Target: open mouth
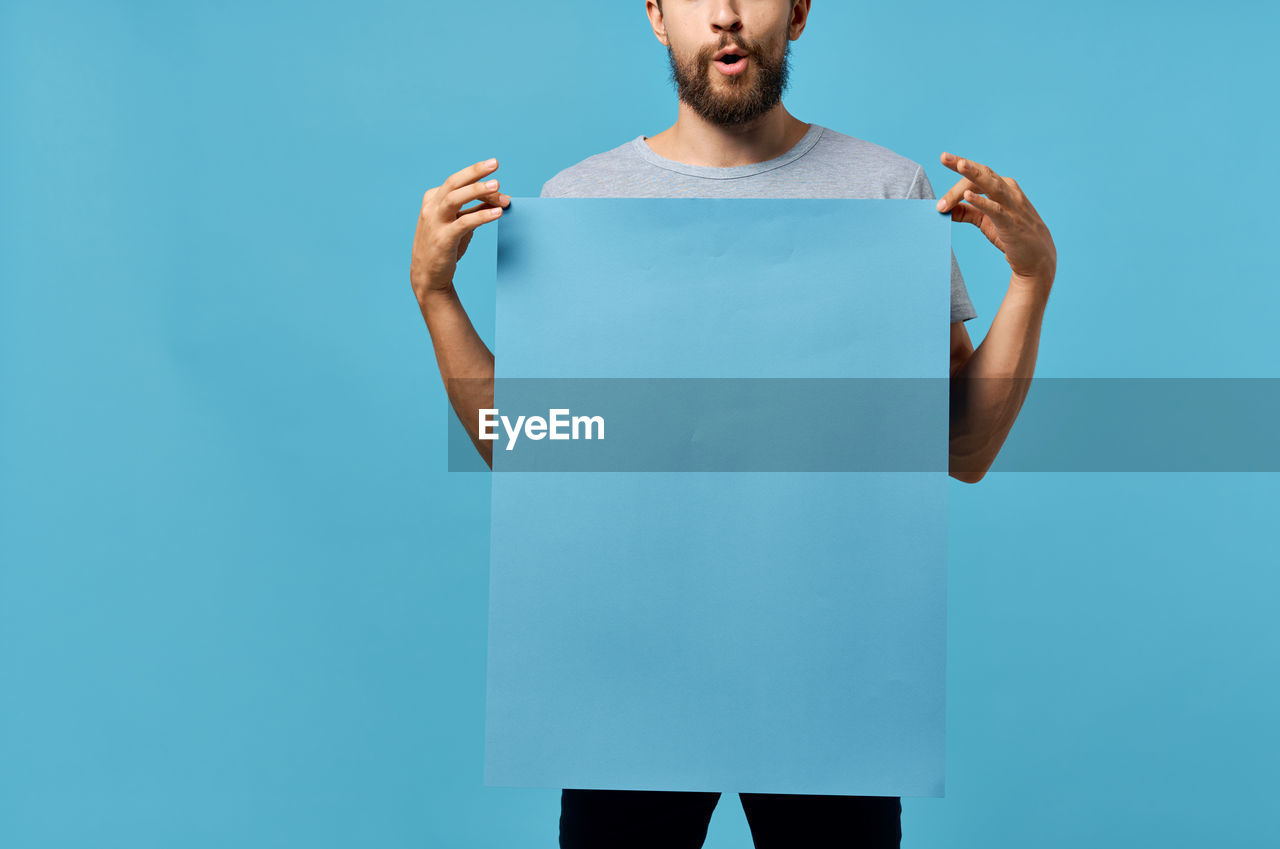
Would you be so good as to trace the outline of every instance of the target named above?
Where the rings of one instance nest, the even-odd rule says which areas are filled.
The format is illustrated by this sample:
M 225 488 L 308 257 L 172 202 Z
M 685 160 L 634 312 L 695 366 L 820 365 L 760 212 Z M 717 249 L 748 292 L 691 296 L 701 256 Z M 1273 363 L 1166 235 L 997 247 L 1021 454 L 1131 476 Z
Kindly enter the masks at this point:
M 746 55 L 734 52 L 729 52 L 724 55 L 716 59 L 714 63 L 723 73 L 731 75 L 738 73 L 745 69 L 747 61 Z

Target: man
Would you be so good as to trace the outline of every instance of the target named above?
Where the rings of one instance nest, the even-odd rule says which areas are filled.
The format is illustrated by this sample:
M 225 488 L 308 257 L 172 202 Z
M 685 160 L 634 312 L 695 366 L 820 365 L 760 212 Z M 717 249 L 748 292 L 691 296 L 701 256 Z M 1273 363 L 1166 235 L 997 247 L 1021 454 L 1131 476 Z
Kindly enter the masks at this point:
M 780 101 L 787 84 L 790 42 L 799 38 L 806 25 L 812 0 L 664 0 L 645 0 L 654 35 L 667 49 L 679 100 L 676 124 L 654 137 L 643 136 L 563 170 L 544 185 L 542 196 L 717 197 L 864 197 L 933 198 L 932 188 L 921 166 L 884 148 L 792 117 Z M 1042 318 L 1056 270 L 1056 251 L 1049 231 L 1017 183 L 981 164 L 943 152 L 939 161 L 961 176 L 936 205 L 954 221 L 974 224 L 1005 257 L 1012 271 L 1005 296 L 987 335 L 975 351 L 963 322 L 976 315 L 952 256 L 950 475 L 971 484 L 985 476 L 1019 412 L 1034 372 Z M 476 228 L 499 217 L 510 200 L 489 177 L 498 167 L 495 159 L 460 170 L 424 196 L 413 248 L 410 279 L 427 325 L 449 399 L 482 455 L 492 466 L 492 442 L 478 440 L 478 409 L 493 407 L 493 357 L 472 326 L 452 285 L 453 273 Z M 719 793 L 563 790 L 559 843 L 563 847 L 701 847 Z M 900 798 L 748 794 L 740 795 L 756 847 L 833 846 L 899 847 Z

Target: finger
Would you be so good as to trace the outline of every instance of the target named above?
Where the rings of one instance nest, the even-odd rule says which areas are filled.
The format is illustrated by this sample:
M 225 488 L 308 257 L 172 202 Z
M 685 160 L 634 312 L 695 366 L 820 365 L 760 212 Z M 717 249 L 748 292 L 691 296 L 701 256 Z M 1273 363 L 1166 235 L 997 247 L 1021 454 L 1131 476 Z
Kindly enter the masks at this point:
M 441 213 L 447 218 L 456 215 L 463 205 L 477 199 L 496 197 L 498 193 L 499 181 L 495 179 L 470 184 L 454 190 L 444 197 L 440 207 Z
M 965 203 L 960 203 L 951 209 L 951 218 L 953 222 L 962 223 L 970 223 L 980 227 L 984 223 L 985 217 L 983 213 L 973 206 Z
M 945 212 L 949 210 L 957 204 L 963 196 L 965 190 L 974 188 L 974 184 L 967 178 L 963 178 L 954 185 L 938 200 L 937 206 L 938 212 Z
M 969 159 L 960 158 L 944 151 L 941 157 L 941 161 L 945 166 L 967 178 L 982 192 L 999 201 L 1003 201 L 1007 193 L 1007 187 L 1003 178 L 987 166 Z
M 501 197 L 507 197 L 507 200 L 501 201 L 487 200 L 473 206 L 468 206 L 464 209 L 458 210 L 458 215 L 468 215 L 482 209 L 498 209 L 499 206 L 505 208 L 511 204 L 511 198 L 504 195 Z
M 986 216 L 1001 222 L 1008 220 L 1008 211 L 997 201 L 971 190 L 966 190 L 964 194 L 964 200 L 971 204 L 979 210 Z
M 486 223 L 500 217 L 503 212 L 503 208 L 489 206 L 469 213 L 461 215 L 449 226 L 455 230 L 455 235 L 460 237 Z
M 998 238 L 998 232 L 991 219 L 978 209 L 966 203 L 961 203 L 952 209 L 951 215 L 953 222 L 969 223 L 974 225 L 982 232 L 984 236 L 1003 252 L 1004 248 L 1002 241 Z
M 458 215 L 468 214 L 471 212 L 486 208 L 508 207 L 510 203 L 510 197 L 504 194 L 498 194 L 483 199 L 483 202 L 459 210 Z
M 497 169 L 499 163 L 495 158 L 484 161 L 478 162 L 453 174 L 445 180 L 442 186 L 446 194 L 456 189 L 479 180 Z

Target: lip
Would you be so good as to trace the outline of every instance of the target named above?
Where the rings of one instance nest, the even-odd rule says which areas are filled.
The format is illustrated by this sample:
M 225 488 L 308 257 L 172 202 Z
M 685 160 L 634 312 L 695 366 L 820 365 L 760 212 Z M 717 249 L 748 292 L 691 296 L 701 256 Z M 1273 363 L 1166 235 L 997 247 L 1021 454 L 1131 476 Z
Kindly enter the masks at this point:
M 713 56 L 712 63 L 723 75 L 730 76 L 740 74 L 746 69 L 750 56 L 740 48 L 734 47 L 727 47 L 720 50 Z M 719 61 L 721 57 L 731 53 L 741 56 L 736 62 L 729 64 Z

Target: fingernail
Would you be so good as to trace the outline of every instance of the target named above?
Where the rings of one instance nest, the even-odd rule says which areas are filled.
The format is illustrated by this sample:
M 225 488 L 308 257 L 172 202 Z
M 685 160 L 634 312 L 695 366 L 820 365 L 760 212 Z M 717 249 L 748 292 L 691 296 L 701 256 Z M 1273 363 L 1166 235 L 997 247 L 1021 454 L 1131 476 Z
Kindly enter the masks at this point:
M 484 187 L 489 190 L 493 190 L 497 188 L 500 183 L 496 180 L 491 180 L 486 182 Z
M 939 199 L 936 205 L 937 211 L 941 211 L 945 209 L 945 199 Z
M 491 158 L 485 162 L 485 167 L 493 167 L 497 165 L 497 161 L 496 158 Z

